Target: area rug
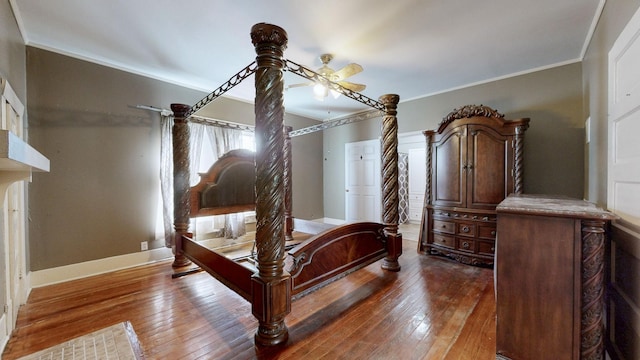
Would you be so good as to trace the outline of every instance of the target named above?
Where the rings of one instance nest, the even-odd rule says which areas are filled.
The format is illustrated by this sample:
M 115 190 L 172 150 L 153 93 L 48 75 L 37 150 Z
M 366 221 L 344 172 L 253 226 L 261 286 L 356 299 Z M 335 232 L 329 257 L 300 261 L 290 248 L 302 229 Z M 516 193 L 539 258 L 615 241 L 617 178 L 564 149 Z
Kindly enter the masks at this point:
M 129 322 L 123 322 L 68 341 L 30 355 L 23 357 L 17 360 L 90 360 L 140 360 L 144 359 L 143 352 L 133 328 Z

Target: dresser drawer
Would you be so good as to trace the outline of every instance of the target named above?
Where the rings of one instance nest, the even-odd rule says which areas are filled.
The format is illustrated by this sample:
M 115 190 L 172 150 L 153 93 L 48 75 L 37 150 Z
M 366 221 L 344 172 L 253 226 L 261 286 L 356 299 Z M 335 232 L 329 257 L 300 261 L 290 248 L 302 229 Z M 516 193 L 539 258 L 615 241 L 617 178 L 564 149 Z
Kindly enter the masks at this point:
M 487 255 L 491 255 L 493 256 L 495 252 L 495 242 L 493 241 L 487 241 L 479 240 L 478 243 L 478 253 L 480 254 Z
M 475 252 L 475 241 L 472 239 L 460 238 L 456 238 L 456 243 L 457 241 L 456 247 L 458 250 L 466 252 L 473 253 Z
M 479 226 L 478 231 L 478 237 L 480 238 L 491 239 L 495 239 L 496 237 L 496 227 L 494 226 Z
M 449 236 L 436 233 L 434 233 L 433 236 L 433 244 L 436 245 L 443 247 L 447 247 L 452 249 L 455 248 L 455 240 L 453 236 Z
M 474 237 L 476 234 L 476 225 L 471 223 L 457 223 L 456 226 L 456 233 L 457 235 Z
M 457 259 L 461 262 L 476 265 L 490 266 L 494 265 L 495 242 L 497 231 L 496 212 L 480 209 L 467 209 L 452 207 L 443 207 L 426 204 L 424 208 L 424 232 L 419 249 L 422 252 L 448 256 Z
M 455 228 L 456 224 L 453 222 L 443 221 L 437 220 L 433 220 L 433 230 L 436 231 L 444 233 L 454 234 L 455 232 Z

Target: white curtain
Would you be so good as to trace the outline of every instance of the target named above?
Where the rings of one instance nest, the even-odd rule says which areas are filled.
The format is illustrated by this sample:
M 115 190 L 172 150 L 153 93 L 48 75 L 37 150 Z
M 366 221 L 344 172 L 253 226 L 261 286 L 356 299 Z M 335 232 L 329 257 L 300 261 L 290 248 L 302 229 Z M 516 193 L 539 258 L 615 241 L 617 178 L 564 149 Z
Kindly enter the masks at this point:
M 230 150 L 240 148 L 242 144 L 242 130 L 230 129 L 189 122 L 190 136 L 190 186 L 197 184 L 200 179 L 198 173 L 206 171 L 218 158 Z M 174 238 L 173 217 L 173 163 L 172 138 L 173 116 L 161 116 L 161 160 L 160 177 L 163 206 L 163 219 L 165 242 L 166 247 L 172 247 Z M 241 213 L 225 215 L 224 237 L 229 238 L 236 238 L 246 233 L 244 215 Z M 203 149 L 204 139 L 206 135 L 210 149 Z M 204 158 L 208 163 L 201 166 L 202 153 L 208 154 Z
M 172 139 L 173 116 L 161 115 L 161 151 L 160 178 L 162 205 L 163 225 L 164 229 L 165 247 L 172 247 L 174 242 L 173 211 L 173 162 Z
M 398 190 L 399 204 L 398 208 L 399 212 L 399 224 L 403 224 L 409 221 L 409 206 L 408 183 L 408 153 L 398 153 Z
M 205 128 L 205 132 L 212 147 L 211 152 L 213 155 L 213 162 L 221 156 L 231 150 L 241 148 L 242 144 L 242 130 L 222 128 L 213 126 L 201 125 Z M 246 234 L 245 221 L 245 217 L 243 213 L 225 214 L 224 229 L 223 234 L 225 238 L 232 238 L 234 239 L 245 234 Z M 211 164 L 206 165 L 210 166 Z

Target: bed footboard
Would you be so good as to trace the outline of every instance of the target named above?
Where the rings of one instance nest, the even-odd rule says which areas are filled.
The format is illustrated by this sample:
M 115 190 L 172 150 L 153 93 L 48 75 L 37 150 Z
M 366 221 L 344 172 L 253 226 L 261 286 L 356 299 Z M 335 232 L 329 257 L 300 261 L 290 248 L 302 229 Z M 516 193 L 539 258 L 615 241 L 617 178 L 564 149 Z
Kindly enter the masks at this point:
M 369 222 L 361 222 L 348 224 L 330 229 L 310 238 L 289 251 L 292 262 L 288 271 L 291 275 L 292 281 L 292 296 L 297 298 L 347 274 L 385 257 L 387 253 L 387 240 L 384 234 L 382 224 Z

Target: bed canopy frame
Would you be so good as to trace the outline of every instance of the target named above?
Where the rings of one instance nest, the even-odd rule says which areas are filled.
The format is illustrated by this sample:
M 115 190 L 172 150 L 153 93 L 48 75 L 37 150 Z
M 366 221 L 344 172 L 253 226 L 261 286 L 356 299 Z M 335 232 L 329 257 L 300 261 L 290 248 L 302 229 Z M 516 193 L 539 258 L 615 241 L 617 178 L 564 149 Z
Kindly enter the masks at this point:
M 258 319 L 259 324 L 255 339 L 257 345 L 276 345 L 288 341 L 288 331 L 284 319 L 290 311 L 292 299 L 382 258 L 382 269 L 400 271 L 398 259 L 402 251 L 402 236 L 398 231 L 398 200 L 397 106 L 400 96 L 393 94 L 383 95 L 376 101 L 332 82 L 311 70 L 283 58 L 288 39 L 286 31 L 276 25 L 260 23 L 253 26 L 250 35 L 257 55 L 255 61 L 192 107 L 184 104 L 171 104 L 174 115 L 173 138 L 175 255 L 173 267 L 183 267 L 193 262 L 251 303 L 253 315 Z M 319 232 L 286 253 L 285 240 L 290 238 L 294 223 L 291 213 L 291 177 L 290 134 L 300 135 L 347 123 L 342 120 L 294 131 L 284 126 L 283 100 L 284 86 L 283 73 L 285 69 L 313 81 L 319 81 L 344 95 L 382 112 L 382 188 L 383 206 L 382 223 L 352 223 Z M 256 153 L 234 150 L 221 157 L 193 188 L 189 183 L 189 118 L 198 110 L 255 73 L 255 129 Z M 195 242 L 189 230 L 190 217 L 252 210 L 256 211 L 255 264 L 240 264 Z M 253 196 L 227 199 L 220 204 L 206 200 L 205 191 L 219 193 L 210 197 L 218 199 L 225 194 L 245 192 L 247 185 L 254 189 Z M 289 266 L 285 271 L 285 261 Z

